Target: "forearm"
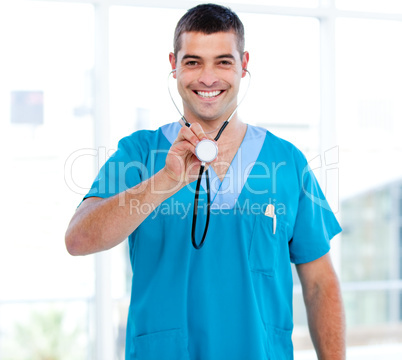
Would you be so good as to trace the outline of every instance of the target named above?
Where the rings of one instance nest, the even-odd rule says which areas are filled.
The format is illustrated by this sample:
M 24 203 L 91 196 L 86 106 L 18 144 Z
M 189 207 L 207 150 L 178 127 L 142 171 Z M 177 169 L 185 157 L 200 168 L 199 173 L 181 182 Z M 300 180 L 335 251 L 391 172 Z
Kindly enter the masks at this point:
M 96 201 L 85 200 L 75 213 L 67 229 L 65 240 L 68 251 L 73 255 L 85 255 L 109 249 L 117 245 L 129 236 L 147 217 L 156 207 L 179 190 L 184 184 L 177 183 L 168 176 L 163 169 L 152 177 L 133 188 L 109 198 Z
M 315 284 L 309 287 L 304 293 L 304 297 L 307 311 L 309 327 L 312 340 L 316 350 L 318 359 L 323 360 L 341 360 L 345 359 L 345 323 L 344 312 L 339 284 L 335 277 L 323 284 Z

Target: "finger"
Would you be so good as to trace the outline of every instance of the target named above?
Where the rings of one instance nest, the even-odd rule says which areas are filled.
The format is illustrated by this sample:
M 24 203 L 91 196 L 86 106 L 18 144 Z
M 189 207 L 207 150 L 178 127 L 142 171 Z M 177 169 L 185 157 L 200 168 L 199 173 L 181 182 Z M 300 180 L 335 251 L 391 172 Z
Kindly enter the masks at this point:
M 208 139 L 208 138 L 204 131 L 202 127 L 199 123 L 193 123 L 190 128 L 190 129 L 197 137 L 200 141 L 204 139 Z
M 195 147 L 198 143 L 200 140 L 194 132 L 189 128 L 185 126 L 181 128 L 175 141 L 174 144 L 176 144 L 183 141 L 186 141 L 190 143 Z
M 174 143 L 172 147 L 171 148 L 171 152 L 173 153 L 181 156 L 185 154 L 186 153 L 190 152 L 195 155 L 195 146 L 191 143 L 188 141 L 179 141 L 175 143 Z

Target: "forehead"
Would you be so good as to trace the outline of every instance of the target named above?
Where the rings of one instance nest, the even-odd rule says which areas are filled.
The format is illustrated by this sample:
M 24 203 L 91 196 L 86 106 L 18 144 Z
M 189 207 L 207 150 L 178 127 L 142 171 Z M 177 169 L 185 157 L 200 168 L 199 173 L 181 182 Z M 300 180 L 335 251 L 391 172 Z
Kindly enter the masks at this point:
M 184 32 L 181 36 L 181 46 L 178 55 L 179 59 L 185 55 L 194 55 L 205 58 L 219 56 L 223 54 L 231 54 L 236 57 L 240 57 L 237 50 L 237 35 L 233 32 L 220 32 L 209 34 L 198 32 Z

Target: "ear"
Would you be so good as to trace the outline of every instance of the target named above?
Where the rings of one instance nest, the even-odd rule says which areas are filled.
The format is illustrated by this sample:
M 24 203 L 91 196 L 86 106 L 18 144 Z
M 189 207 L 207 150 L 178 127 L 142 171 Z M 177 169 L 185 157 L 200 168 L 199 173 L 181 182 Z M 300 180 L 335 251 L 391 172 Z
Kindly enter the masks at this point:
M 246 76 L 246 72 L 249 60 L 249 54 L 246 50 L 243 54 L 242 63 L 242 67 L 243 71 L 242 73 L 242 77 L 245 77 Z
M 176 70 L 176 61 L 175 56 L 172 52 L 170 53 L 169 54 L 169 61 L 171 65 L 172 70 Z M 173 78 L 177 79 L 176 78 L 176 72 L 173 72 Z

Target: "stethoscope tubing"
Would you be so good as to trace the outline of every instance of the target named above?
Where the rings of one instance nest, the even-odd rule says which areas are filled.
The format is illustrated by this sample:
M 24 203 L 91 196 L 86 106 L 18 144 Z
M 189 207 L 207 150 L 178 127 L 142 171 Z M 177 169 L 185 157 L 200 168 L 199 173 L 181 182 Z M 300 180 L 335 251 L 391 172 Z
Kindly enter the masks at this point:
M 208 169 L 205 172 L 207 192 L 207 217 L 203 235 L 199 244 L 198 245 L 195 239 L 195 234 L 197 218 L 198 211 L 199 191 L 203 173 L 205 168 L 205 163 L 203 162 L 200 167 L 200 169 L 197 181 L 194 202 L 191 238 L 193 247 L 197 250 L 201 249 L 204 243 L 209 226 L 211 201 L 210 196 L 210 185 Z M 217 135 L 214 139 L 214 141 L 217 141 L 228 124 L 230 119 L 229 119 L 224 122 L 219 131 Z M 188 126 L 189 123 L 184 123 Z
M 196 225 L 197 219 L 198 209 L 198 205 L 200 186 L 203 172 L 205 168 L 205 164 L 201 164 L 200 170 L 197 182 L 195 195 L 193 212 L 192 227 L 191 238 L 193 247 L 198 250 L 201 249 L 204 244 L 209 225 L 210 217 L 210 209 L 211 205 L 210 196 L 210 187 L 208 170 L 205 171 L 206 180 L 207 188 L 207 217 L 203 235 L 201 240 L 199 244 L 196 243 L 195 236 Z
M 205 172 L 207 191 L 207 217 L 203 235 L 199 244 L 198 245 L 195 239 L 195 234 L 198 211 L 198 205 L 200 189 L 200 185 L 202 180 L 202 176 L 204 172 L 205 167 L 205 163 L 203 162 L 200 167 L 200 169 L 197 181 L 194 202 L 193 214 L 192 225 L 191 239 L 193 247 L 198 250 L 201 249 L 204 243 L 209 226 L 211 201 L 210 196 L 210 186 L 208 168 Z M 223 124 L 218 132 L 217 136 L 214 139 L 214 141 L 217 141 L 228 124 L 230 119 L 227 119 Z M 186 126 L 190 127 L 190 123 L 186 122 Z

